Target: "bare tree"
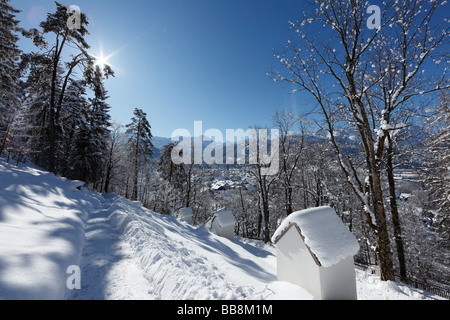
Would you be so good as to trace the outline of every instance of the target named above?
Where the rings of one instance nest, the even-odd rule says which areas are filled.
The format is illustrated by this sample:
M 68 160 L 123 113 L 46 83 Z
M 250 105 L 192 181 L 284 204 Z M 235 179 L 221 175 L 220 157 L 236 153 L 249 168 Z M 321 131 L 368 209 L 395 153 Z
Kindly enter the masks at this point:
M 106 194 L 110 191 L 111 180 L 112 181 L 117 173 L 117 168 L 120 161 L 123 155 L 121 152 L 121 146 L 120 141 L 125 138 L 121 130 L 122 126 L 120 124 L 114 123 L 111 131 L 108 143 L 107 155 L 103 189 Z
M 366 220 L 376 239 L 376 250 L 382 280 L 394 280 L 394 271 L 381 178 L 388 135 L 394 131 L 400 130 L 406 126 L 395 121 L 407 102 L 424 95 L 448 87 L 445 71 L 431 84 L 422 71 L 427 63 L 442 62 L 442 46 L 448 37 L 448 27 L 436 30 L 431 24 L 433 15 L 443 3 L 420 0 L 408 1 L 391 1 L 380 13 L 379 19 L 380 25 L 373 30 L 368 27 L 367 2 L 358 0 L 316 0 L 311 2 L 312 9 L 301 22 L 291 23 L 293 28 L 299 35 L 299 42 L 289 41 L 286 50 L 277 56 L 283 67 L 283 72 L 277 71 L 272 74 L 276 81 L 282 81 L 296 86 L 293 92 L 303 91 L 312 96 L 321 115 L 337 157 L 338 163 L 354 193 L 363 206 Z M 361 176 L 352 155 L 346 155 L 337 140 L 338 135 L 337 128 L 346 125 L 358 133 L 364 157 L 365 178 Z M 325 37 L 319 33 L 317 27 L 327 32 Z
M 427 159 L 427 163 L 426 175 L 427 173 L 426 185 L 429 191 L 429 194 L 432 199 L 432 207 L 436 209 L 436 215 L 434 218 L 438 234 L 442 244 L 448 248 L 450 247 L 450 152 L 449 148 L 450 142 L 450 117 L 449 92 L 441 94 L 439 106 L 435 109 L 435 115 L 429 121 L 429 128 L 431 135 L 426 143 Z M 447 257 L 449 251 L 447 249 Z
M 278 110 L 272 118 L 280 132 L 280 175 L 284 192 L 284 199 L 286 216 L 288 216 L 294 212 L 293 203 L 294 175 L 304 150 L 305 140 L 306 125 L 300 117 L 288 112 L 278 112 Z
M 270 199 L 271 193 L 279 174 L 271 175 L 267 175 L 267 159 L 263 159 L 264 150 L 262 149 L 269 147 L 268 141 L 263 141 L 258 133 L 262 129 L 258 128 L 254 128 L 252 131 L 252 136 L 249 138 L 258 143 L 254 144 L 258 147 L 253 150 L 253 160 L 250 161 L 249 172 L 255 180 L 256 184 L 256 189 L 258 196 L 258 206 L 260 214 L 258 220 L 258 235 L 262 233 L 264 242 L 266 243 L 270 242 Z M 278 152 L 271 152 L 271 161 L 275 160 L 274 157 L 279 156 Z M 270 146 L 271 149 L 274 146 Z

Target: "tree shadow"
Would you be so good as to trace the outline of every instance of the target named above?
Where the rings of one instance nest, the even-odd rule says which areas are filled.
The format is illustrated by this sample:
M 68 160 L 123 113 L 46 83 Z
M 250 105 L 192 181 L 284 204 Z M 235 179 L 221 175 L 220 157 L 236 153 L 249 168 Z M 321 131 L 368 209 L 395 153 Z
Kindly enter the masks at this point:
M 87 239 L 84 247 L 81 267 L 81 290 L 74 289 L 67 298 L 69 300 L 107 300 L 107 291 L 109 282 L 108 277 L 109 272 L 115 264 L 125 258 L 119 247 L 119 239 L 117 233 L 114 229 L 109 221 L 107 210 L 104 210 L 95 215 L 92 215 L 86 226 L 85 230 Z
M 207 251 L 218 254 L 220 256 L 229 263 L 241 269 L 249 275 L 265 282 L 269 282 L 276 281 L 276 275 L 269 272 L 254 261 L 243 256 L 244 252 L 238 252 L 233 249 L 234 246 L 238 246 L 244 250 L 248 253 L 258 258 L 263 258 L 273 254 L 250 244 L 248 244 L 238 241 L 231 241 L 225 238 L 222 238 L 212 233 L 204 227 L 200 226 L 193 226 L 177 221 L 174 217 L 166 216 L 162 216 L 162 219 L 167 223 L 172 225 L 175 233 L 176 231 L 181 229 L 186 238 Z
M 42 246 L 42 252 L 37 252 L 36 248 L 24 249 L 16 263 L 30 274 L 30 279 L 36 279 L 25 286 L 6 280 L 10 271 L 10 257 L 0 255 L 0 299 L 59 299 L 65 298 L 71 300 L 103 300 L 107 299 L 109 281 L 108 276 L 112 267 L 119 261 L 125 258 L 119 245 L 121 240 L 112 220 L 113 210 L 109 207 L 114 203 L 91 191 L 85 190 L 77 191 L 71 181 L 40 171 L 17 168 L 0 163 L 0 225 L 11 221 L 15 223 L 15 214 L 19 215 L 24 213 L 36 215 L 21 232 L 26 239 L 28 230 L 35 227 L 42 231 L 42 236 L 36 246 Z M 257 257 L 266 257 L 268 253 L 251 245 L 238 243 L 234 246 L 226 239 L 217 237 L 204 227 L 193 227 L 179 222 L 173 218 L 160 215 L 146 227 L 162 234 L 170 230 L 183 234 L 187 240 L 207 251 L 215 253 L 231 264 L 241 269 L 249 275 L 267 282 L 276 280 L 275 276 L 253 261 L 247 253 Z M 79 265 L 81 272 L 81 290 L 68 291 L 66 284 L 68 277 L 67 268 L 72 265 Z M 36 257 L 51 262 L 55 269 L 36 268 L 29 262 Z M 53 277 L 58 283 L 47 288 L 45 281 L 37 281 L 42 277 Z M 41 274 L 44 272 L 51 272 L 56 274 Z M 72 213 L 66 216 L 67 211 Z
M 69 276 L 66 269 L 70 266 L 80 264 L 85 241 L 85 227 L 93 227 L 86 223 L 89 216 L 103 207 L 103 197 L 91 191 L 75 189 L 80 184 L 36 169 L 14 167 L 0 161 L 0 228 L 6 232 L 13 232 L 18 239 L 17 248 L 12 241 L 5 241 L 12 247 L 0 251 L 0 299 L 13 300 L 63 299 L 67 297 L 68 293 L 66 282 Z M 103 266 L 96 279 L 102 283 L 102 275 L 107 273 L 107 266 Z M 112 250 L 104 252 L 110 255 L 113 260 L 121 258 Z M 18 269 L 23 273 L 12 278 L 11 274 L 16 275 Z

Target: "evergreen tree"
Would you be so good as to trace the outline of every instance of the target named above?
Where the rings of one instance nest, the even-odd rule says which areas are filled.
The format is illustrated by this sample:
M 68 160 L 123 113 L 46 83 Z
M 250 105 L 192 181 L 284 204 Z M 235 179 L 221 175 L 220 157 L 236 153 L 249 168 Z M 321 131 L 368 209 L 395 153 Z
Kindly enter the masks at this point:
M 196 201 L 196 194 L 199 193 L 197 189 L 201 182 L 199 176 L 202 170 L 201 166 L 195 165 L 193 158 L 194 149 L 190 148 L 191 156 L 191 162 L 183 162 L 178 164 L 173 161 L 172 157 L 174 153 L 174 147 L 177 153 L 178 151 L 180 157 L 183 157 L 183 153 L 187 148 L 180 148 L 179 144 L 175 142 L 171 142 L 164 146 L 161 152 L 161 154 L 158 160 L 158 170 L 161 174 L 161 178 L 168 182 L 170 186 L 174 188 L 176 192 L 182 194 L 182 200 L 180 197 L 180 203 L 183 203 L 183 207 L 192 207 Z
M 71 178 L 81 180 L 88 183 L 95 181 L 95 173 L 97 169 L 95 155 L 96 151 L 94 144 L 91 143 L 93 136 L 91 128 L 88 121 L 81 123 L 76 133 L 73 145 L 74 153 L 72 162 L 73 170 Z M 87 118 L 87 109 L 84 114 Z
M 102 72 L 99 66 L 96 66 L 92 78 L 88 78 L 93 91 L 94 97 L 88 99 L 88 103 L 76 94 L 84 94 L 83 84 L 81 87 L 75 87 L 75 94 L 71 100 L 76 103 L 69 109 L 73 112 L 72 119 L 79 119 L 72 126 L 78 127 L 75 133 L 74 143 L 71 150 L 74 170 L 73 177 L 89 183 L 98 183 L 105 169 L 105 164 L 107 156 L 107 149 L 110 132 L 111 120 L 109 113 L 110 105 L 105 101 L 108 99 L 107 92 L 103 83 L 105 76 Z M 72 137 L 69 134 L 68 138 Z
M 148 162 L 153 154 L 153 149 L 151 127 L 146 117 L 147 115 L 140 109 L 136 108 L 134 112 L 134 116 L 131 123 L 126 126 L 127 130 L 126 133 L 128 137 L 127 146 L 129 157 L 132 162 L 133 172 L 133 181 L 132 200 L 136 201 L 138 198 L 138 182 L 139 170 L 144 164 Z
M 106 149 L 107 141 L 110 131 L 109 129 L 111 125 L 111 118 L 109 113 L 110 107 L 108 103 L 106 102 L 108 98 L 106 90 L 103 83 L 105 76 L 99 66 L 96 66 L 94 76 L 92 83 L 92 87 L 94 94 L 94 98 L 90 99 L 91 105 L 91 114 L 90 116 L 91 126 L 94 130 L 95 142 L 93 142 L 97 145 L 98 149 L 102 151 Z
M 182 190 L 185 179 L 185 173 L 183 168 L 183 164 L 178 164 L 180 165 L 175 164 L 172 160 L 172 154 L 173 150 L 178 144 L 174 142 L 170 142 L 162 148 L 160 156 L 158 160 L 158 170 L 161 174 L 161 177 L 168 182 L 177 189 Z
M 15 19 L 15 15 L 20 12 L 9 4 L 10 0 L 0 0 L 0 155 L 3 152 L 10 127 L 15 112 L 18 108 L 19 104 L 18 94 L 20 73 L 18 63 L 20 57 L 21 51 L 18 47 L 17 43 L 19 39 L 15 32 L 18 31 L 18 27 L 19 21 Z
M 80 130 L 87 127 L 87 117 L 88 101 L 85 96 L 86 94 L 86 83 L 82 80 L 71 80 L 67 90 L 67 94 L 63 104 L 61 119 L 62 117 L 62 128 L 58 158 L 60 158 L 60 171 L 63 176 L 68 176 L 77 179 L 81 179 L 77 174 L 82 171 L 74 165 L 76 158 L 79 153 L 75 146 Z
M 110 108 L 109 104 L 106 102 L 108 98 L 106 89 L 105 89 L 103 81 L 109 75 L 103 73 L 99 66 L 96 66 L 92 83 L 92 87 L 94 94 L 94 98 L 90 99 L 91 104 L 90 121 L 90 125 L 92 132 L 92 138 L 91 142 L 96 150 L 96 152 L 90 157 L 94 161 L 93 170 L 94 168 L 93 177 L 94 181 L 98 181 L 103 173 L 107 156 L 106 152 L 108 144 L 108 140 L 110 135 L 111 119 L 109 112 Z
M 25 99 L 24 103 L 26 106 L 30 129 L 29 127 L 30 144 L 31 148 L 30 152 L 31 160 L 38 165 L 44 167 L 48 167 L 48 157 L 46 156 L 48 152 L 48 128 L 50 99 L 51 77 L 51 61 L 45 54 L 32 54 L 27 56 L 28 64 L 28 76 L 25 85 Z
M 28 109 L 27 104 L 21 103 L 15 112 L 8 127 L 7 135 L 6 133 L 4 142 L 5 141 L 4 148 L 7 154 L 8 163 L 11 157 L 16 160 L 16 165 L 23 161 L 24 162 L 28 157 L 31 151 L 31 138 L 30 133 L 31 125 L 30 121 L 28 117 Z
M 51 49 L 48 54 L 48 57 L 51 61 L 50 69 L 51 73 L 50 81 L 51 85 L 49 93 L 48 120 L 46 123 L 46 132 L 48 136 L 48 152 L 46 152 L 48 159 L 48 165 L 47 169 L 52 172 L 57 172 L 57 150 L 58 132 L 60 129 L 62 108 L 67 87 L 76 67 L 84 65 L 85 69 L 91 67 L 93 58 L 85 51 L 90 48 L 84 38 L 88 33 L 86 27 L 88 24 L 87 16 L 82 13 L 80 16 L 81 21 L 79 29 L 69 29 L 66 22 L 69 20 L 68 7 L 55 2 L 57 7 L 55 13 L 47 15 L 47 19 L 40 24 L 44 35 L 54 35 L 55 41 Z M 77 47 L 79 51 L 78 54 L 71 56 L 71 60 L 65 64 L 66 68 L 60 69 L 63 62 L 63 53 L 66 47 L 71 45 Z

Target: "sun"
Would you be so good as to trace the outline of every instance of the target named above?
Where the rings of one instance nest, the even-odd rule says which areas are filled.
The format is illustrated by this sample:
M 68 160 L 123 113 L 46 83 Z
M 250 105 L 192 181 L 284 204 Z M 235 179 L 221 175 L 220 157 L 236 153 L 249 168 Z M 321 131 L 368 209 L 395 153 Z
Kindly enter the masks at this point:
M 111 62 L 112 58 L 116 56 L 121 49 L 115 51 L 110 54 L 106 55 L 104 53 L 103 47 L 101 43 L 100 42 L 99 48 L 100 54 L 95 53 L 91 53 L 89 54 L 92 59 L 93 64 L 93 68 L 97 68 L 97 67 L 102 71 L 100 72 L 104 72 L 106 68 L 108 68 L 115 71 L 120 71 L 121 69 L 115 65 L 114 66 Z
M 111 56 L 106 56 L 106 58 L 103 54 L 103 52 L 100 52 L 102 53 L 98 56 L 93 56 L 95 60 L 95 66 L 99 66 L 102 70 L 103 69 L 107 66 L 110 66 L 110 63 L 108 61 L 110 57 Z

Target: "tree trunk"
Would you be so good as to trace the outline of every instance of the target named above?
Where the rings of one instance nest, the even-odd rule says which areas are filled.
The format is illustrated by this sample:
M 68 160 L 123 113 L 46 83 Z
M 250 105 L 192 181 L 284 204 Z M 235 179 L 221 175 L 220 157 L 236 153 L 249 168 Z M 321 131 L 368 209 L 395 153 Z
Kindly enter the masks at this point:
M 268 201 L 267 199 L 264 201 L 265 203 L 263 207 L 264 207 L 264 243 L 268 243 L 271 242 L 270 236 L 269 219 L 269 210 Z
M 56 66 L 54 66 L 51 94 L 50 104 L 49 121 L 49 141 L 48 164 L 48 171 L 56 174 L 56 167 L 55 163 L 56 153 L 56 131 L 55 116 L 55 112 L 54 107 L 55 109 L 56 81 Z
M 53 59 L 51 89 L 50 95 L 49 130 L 49 141 L 48 164 L 48 170 L 53 173 L 56 173 L 56 96 L 58 73 L 58 67 L 61 53 L 65 43 L 66 37 L 63 38 L 61 45 L 59 45 L 59 36 L 57 36 L 56 41 L 55 50 Z
M 285 185 L 285 204 L 286 216 L 290 216 L 293 212 L 292 199 L 292 191 L 291 182 L 287 179 L 286 178 Z
M 141 120 L 139 120 L 136 136 L 135 154 L 134 157 L 134 172 L 133 177 L 134 181 L 133 186 L 132 200 L 137 202 L 138 198 L 138 179 L 139 159 L 139 151 L 141 132 L 142 128 L 141 127 Z
M 390 242 L 387 225 L 385 211 L 383 203 L 383 199 L 380 176 L 378 174 L 373 177 L 373 201 L 374 213 L 376 221 L 376 226 L 374 231 L 376 242 L 376 253 L 380 267 L 380 277 L 382 281 L 395 281 L 391 247 L 390 246 Z
M 402 232 L 397 203 L 396 198 L 396 189 L 394 176 L 393 153 L 393 142 L 389 134 L 388 139 L 389 144 L 387 150 L 388 153 L 387 158 L 387 170 L 389 187 L 390 197 L 390 205 L 393 223 L 395 243 L 396 243 L 397 255 L 399 263 L 400 272 L 401 280 L 405 283 L 407 280 L 406 260 L 404 252 L 404 248 L 402 236 Z
M 185 197 L 185 207 L 188 208 L 190 207 L 191 188 L 191 179 L 189 175 L 187 178 L 186 194 Z
M 108 164 L 106 174 L 104 186 L 104 192 L 107 193 L 109 192 L 109 188 L 111 179 L 112 167 L 110 164 Z
M 247 216 L 247 212 L 245 208 L 243 197 L 242 190 L 243 189 L 239 188 L 240 197 L 240 201 L 242 210 L 243 221 L 243 228 L 242 226 L 243 232 L 243 236 L 244 238 L 248 238 L 248 232 L 247 225 L 248 221 Z
M 125 198 L 128 199 L 129 199 L 129 178 L 128 175 L 126 179 L 125 192 Z
M 259 213 L 257 223 L 257 238 L 260 239 L 261 232 L 262 226 L 263 214 L 261 204 L 261 198 L 258 194 L 258 211 Z
M 134 179 L 133 188 L 132 199 L 133 201 L 137 201 L 138 199 L 138 168 L 137 159 L 135 162 L 134 174 L 133 181 Z
M 6 127 L 5 132 L 2 138 L 2 140 L 0 146 L 0 157 L 3 152 L 6 145 L 6 143 L 8 138 L 10 127 L 10 123 L 12 122 L 8 120 L 8 123 Z

